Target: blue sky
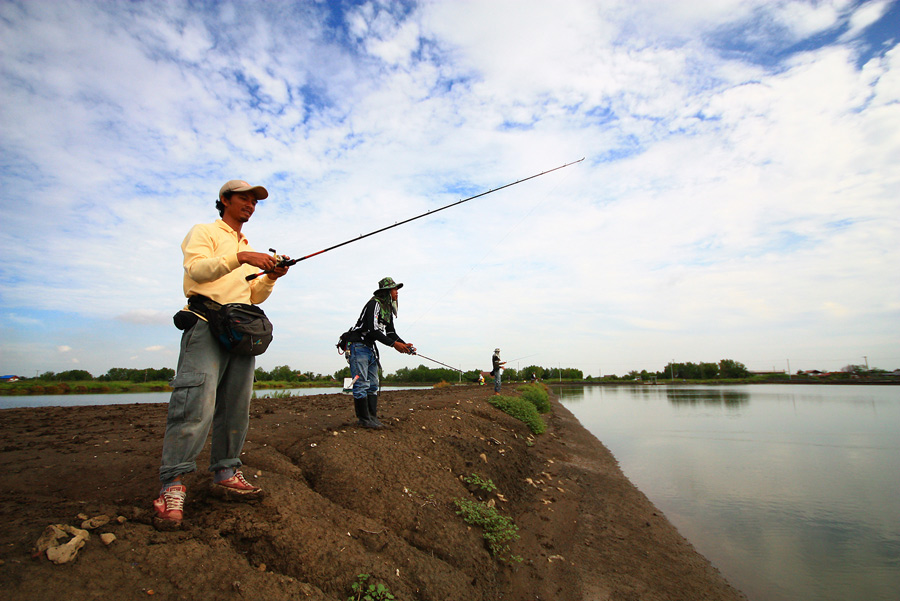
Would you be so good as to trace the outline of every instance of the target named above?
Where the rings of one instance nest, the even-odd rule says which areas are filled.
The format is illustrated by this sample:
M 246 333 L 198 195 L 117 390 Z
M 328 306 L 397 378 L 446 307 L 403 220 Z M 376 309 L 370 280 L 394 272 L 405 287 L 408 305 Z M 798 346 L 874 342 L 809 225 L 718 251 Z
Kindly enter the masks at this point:
M 755 369 L 838 369 L 848 364 L 900 368 L 900 48 L 900 6 L 896 0 L 777 1 L 718 0 L 351 2 L 115 2 L 1 0 L 0 7 L 0 162 L 3 258 L 0 277 L 0 372 L 22 375 L 83 368 L 98 376 L 113 367 L 175 367 L 179 338 L 170 318 L 183 304 L 180 242 L 192 224 L 215 220 L 214 200 L 221 183 L 236 177 L 267 186 L 270 195 L 244 230 L 255 248 L 302 256 L 459 199 L 585 157 L 583 162 L 297 264 L 263 306 L 276 326 L 274 343 L 257 364 L 331 374 L 346 365 L 333 346 L 385 274 L 403 282 L 397 331 L 426 355 L 464 369 L 488 369 L 491 351 L 500 346 L 506 359 L 575 367 L 593 375 L 662 368 L 667 362 L 736 359 Z M 385 352 L 386 371 L 428 362 Z

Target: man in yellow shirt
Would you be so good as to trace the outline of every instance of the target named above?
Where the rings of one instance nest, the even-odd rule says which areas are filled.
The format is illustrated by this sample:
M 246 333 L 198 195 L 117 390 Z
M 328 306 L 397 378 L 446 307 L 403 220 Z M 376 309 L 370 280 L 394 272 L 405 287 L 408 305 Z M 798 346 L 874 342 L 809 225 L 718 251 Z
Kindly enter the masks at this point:
M 182 519 L 186 488 L 182 481 L 182 475 L 196 470 L 196 458 L 203 449 L 208 433 L 212 429 L 210 469 L 214 476 L 213 491 L 233 500 L 260 498 L 262 490 L 246 481 L 238 468 L 242 465 L 240 457 L 249 424 L 249 410 L 255 366 L 255 356 L 233 354 L 224 349 L 212 334 L 205 317 L 193 311 L 190 303 L 176 315 L 176 324 L 183 332 L 177 370 L 169 405 L 160 471 L 161 491 L 154 504 L 156 526 L 164 528 L 179 527 Z M 263 186 L 252 186 L 241 180 L 231 180 L 221 187 L 216 205 L 221 218 L 212 223 L 195 225 L 183 240 L 184 294 L 189 298 L 200 295 L 222 304 L 232 303 L 255 304 L 263 302 L 271 294 L 276 280 L 287 272 L 288 267 L 278 267 L 276 258 L 268 254 L 256 252 L 249 244 L 241 229 L 254 213 L 258 201 L 269 197 Z M 258 271 L 268 272 L 266 276 L 247 281 L 246 277 Z

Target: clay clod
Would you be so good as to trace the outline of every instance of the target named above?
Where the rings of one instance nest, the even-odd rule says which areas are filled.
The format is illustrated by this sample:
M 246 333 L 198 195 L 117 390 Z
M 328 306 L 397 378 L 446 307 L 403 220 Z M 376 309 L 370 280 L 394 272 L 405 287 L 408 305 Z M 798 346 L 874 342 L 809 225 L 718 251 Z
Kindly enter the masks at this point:
M 35 546 L 36 553 L 46 553 L 47 557 L 54 563 L 59 564 L 67 563 L 75 559 L 76 555 L 90 537 L 89 531 L 64 524 L 57 524 L 46 527 Z

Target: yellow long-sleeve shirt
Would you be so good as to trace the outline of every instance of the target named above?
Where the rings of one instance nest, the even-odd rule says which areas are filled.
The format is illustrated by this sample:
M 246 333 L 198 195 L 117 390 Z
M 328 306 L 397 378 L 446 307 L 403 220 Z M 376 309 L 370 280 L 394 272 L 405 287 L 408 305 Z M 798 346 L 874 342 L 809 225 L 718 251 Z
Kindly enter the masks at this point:
M 244 277 L 257 272 L 257 268 L 246 264 L 241 266 L 237 257 L 238 252 L 254 252 L 246 237 L 235 231 L 222 220 L 219 219 L 212 223 L 195 225 L 189 232 L 181 245 L 184 256 L 184 292 L 186 297 L 201 294 L 221 304 L 232 303 L 258 304 L 266 300 L 273 290 L 275 281 L 264 276 L 248 282 Z

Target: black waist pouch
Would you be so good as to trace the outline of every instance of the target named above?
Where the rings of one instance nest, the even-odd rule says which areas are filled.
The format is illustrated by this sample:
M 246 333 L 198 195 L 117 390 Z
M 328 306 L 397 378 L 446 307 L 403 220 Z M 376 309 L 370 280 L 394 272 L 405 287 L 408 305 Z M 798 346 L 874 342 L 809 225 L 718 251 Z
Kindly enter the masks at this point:
M 188 299 L 189 308 L 206 319 L 213 336 L 226 351 L 238 355 L 259 355 L 265 352 L 273 339 L 273 326 L 263 311 L 257 305 L 237 303 L 220 304 L 204 296 L 196 295 Z
M 196 323 L 199 318 L 198 315 L 190 311 L 182 310 L 176 313 L 172 318 L 177 329 L 184 331 L 191 329 Z

